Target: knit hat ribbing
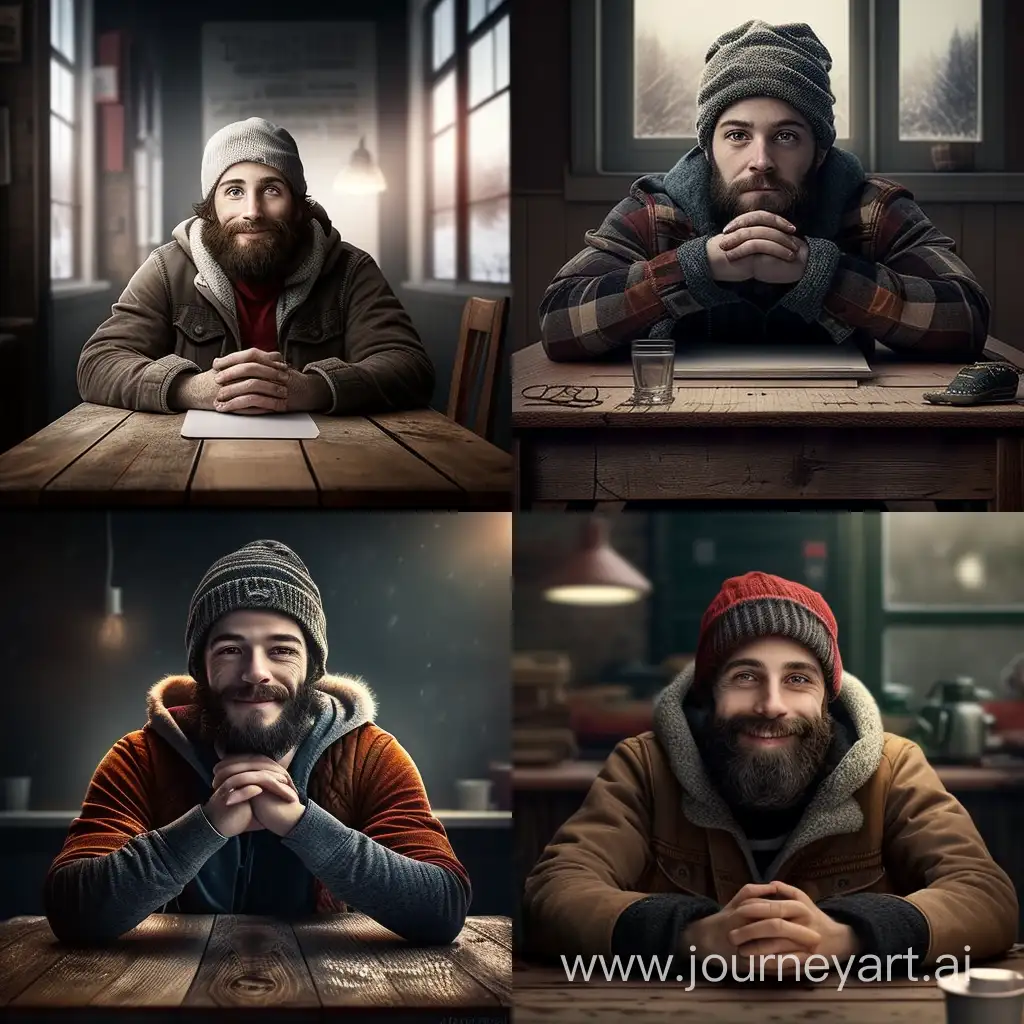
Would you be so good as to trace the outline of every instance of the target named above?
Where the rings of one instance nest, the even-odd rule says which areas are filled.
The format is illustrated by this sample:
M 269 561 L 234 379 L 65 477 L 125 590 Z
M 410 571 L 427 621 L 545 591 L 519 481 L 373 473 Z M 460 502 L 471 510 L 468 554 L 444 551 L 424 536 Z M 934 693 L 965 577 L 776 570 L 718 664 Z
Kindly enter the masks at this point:
M 835 98 L 831 91 L 829 73 L 833 64 L 830 53 L 806 23 L 793 23 L 774 26 L 760 20 L 751 20 L 719 37 L 708 49 L 698 91 L 696 128 L 698 144 L 705 153 L 710 153 L 712 137 L 718 120 L 726 109 L 741 100 L 753 97 L 772 97 L 788 103 L 806 117 L 821 150 L 828 150 L 835 142 L 834 110 Z
M 269 166 L 280 172 L 292 188 L 297 199 L 305 196 L 307 187 L 303 167 L 295 141 L 288 131 L 261 118 L 253 117 L 243 121 L 234 122 L 223 127 L 211 136 L 205 147 L 202 163 L 201 180 L 202 199 L 205 200 L 216 186 L 227 169 L 239 163 L 252 162 Z
M 760 637 L 777 636 L 791 639 L 810 650 L 821 664 L 831 700 L 840 693 L 843 670 L 838 644 L 838 628 L 834 615 L 822 595 L 801 584 L 760 572 L 751 572 L 726 581 L 702 618 L 694 669 L 694 685 L 701 687 L 710 684 L 728 654 L 744 644 Z
M 325 617 L 319 591 L 301 559 L 285 544 L 273 540 L 258 540 L 250 543 L 215 562 L 201 580 L 190 602 L 185 636 L 189 674 L 197 680 L 205 681 L 204 647 L 210 629 L 220 618 L 234 611 L 247 610 L 275 611 L 296 621 L 304 630 L 308 651 L 308 679 L 316 681 L 324 675 L 328 651 Z

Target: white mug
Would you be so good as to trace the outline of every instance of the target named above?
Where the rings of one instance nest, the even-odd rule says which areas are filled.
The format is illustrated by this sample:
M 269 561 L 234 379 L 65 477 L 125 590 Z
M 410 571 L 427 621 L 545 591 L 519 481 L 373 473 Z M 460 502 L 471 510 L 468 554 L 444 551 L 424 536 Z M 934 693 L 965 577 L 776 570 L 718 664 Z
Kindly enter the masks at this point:
M 488 779 L 460 779 L 455 782 L 459 810 L 470 811 L 490 811 L 492 782 Z

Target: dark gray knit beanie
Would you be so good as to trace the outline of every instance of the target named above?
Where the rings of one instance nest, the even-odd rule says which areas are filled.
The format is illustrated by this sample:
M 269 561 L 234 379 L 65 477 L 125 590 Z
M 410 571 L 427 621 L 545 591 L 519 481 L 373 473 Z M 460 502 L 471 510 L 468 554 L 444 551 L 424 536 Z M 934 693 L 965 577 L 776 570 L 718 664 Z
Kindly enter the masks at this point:
M 223 127 L 213 134 L 206 144 L 201 166 L 201 188 L 203 201 L 207 198 L 227 169 L 239 163 L 248 162 L 266 165 L 277 170 L 291 186 L 297 198 L 305 196 L 307 187 L 303 167 L 295 140 L 288 131 L 262 118 L 252 117 L 242 121 L 234 122 Z
M 828 150 L 835 142 L 834 111 L 835 98 L 831 91 L 829 73 L 833 64 L 830 53 L 806 23 L 793 23 L 774 26 L 760 20 L 751 20 L 719 37 L 707 51 L 698 92 L 696 129 L 699 147 L 709 154 L 715 127 L 723 112 L 735 103 L 751 97 L 772 97 L 790 104 L 807 119 L 821 149 Z
M 211 627 L 223 616 L 239 610 L 265 610 L 277 612 L 296 621 L 303 629 L 308 648 L 309 680 L 318 680 L 324 675 L 328 651 L 325 616 L 319 591 L 301 559 L 285 544 L 272 540 L 257 540 L 216 561 L 201 580 L 190 602 L 185 636 L 189 674 L 195 679 L 205 682 L 204 646 Z

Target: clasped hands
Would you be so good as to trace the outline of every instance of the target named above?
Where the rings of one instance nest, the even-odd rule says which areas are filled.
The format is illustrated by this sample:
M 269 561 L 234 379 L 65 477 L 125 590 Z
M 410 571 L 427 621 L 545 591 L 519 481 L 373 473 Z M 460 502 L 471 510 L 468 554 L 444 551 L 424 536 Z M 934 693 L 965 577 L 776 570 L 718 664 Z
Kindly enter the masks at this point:
M 859 943 L 851 927 L 835 920 L 818 908 L 808 895 L 799 888 L 777 881 L 765 884 L 747 884 L 717 913 L 691 923 L 683 933 L 681 954 L 689 957 L 691 945 L 696 947 L 695 956 L 699 959 L 718 954 L 730 963 L 735 954 L 738 966 L 749 957 L 789 956 L 781 965 L 783 978 L 792 977 L 797 969 L 796 959 L 801 969 L 811 955 L 823 956 L 831 965 L 833 956 L 843 961 L 859 953 Z M 766 977 L 779 977 L 780 964 L 776 961 L 765 961 Z
M 252 754 L 226 756 L 214 766 L 213 793 L 202 809 L 214 827 L 221 835 L 229 838 L 244 832 L 266 829 L 280 836 L 288 834 L 300 820 L 305 810 L 289 774 L 280 764 L 265 756 Z
M 224 413 L 255 415 L 271 413 L 325 411 L 331 404 L 330 389 L 321 376 L 315 372 L 304 373 L 287 364 L 279 352 L 250 348 L 215 358 L 210 370 L 180 378 L 175 383 L 172 406 L 203 409 Z
M 800 280 L 806 268 L 809 250 L 806 240 L 797 236 L 795 226 L 783 217 L 766 210 L 753 210 L 740 215 L 724 227 L 721 233 L 708 239 L 706 249 L 712 276 L 718 282 L 737 282 L 751 279 L 774 284 L 791 284 Z

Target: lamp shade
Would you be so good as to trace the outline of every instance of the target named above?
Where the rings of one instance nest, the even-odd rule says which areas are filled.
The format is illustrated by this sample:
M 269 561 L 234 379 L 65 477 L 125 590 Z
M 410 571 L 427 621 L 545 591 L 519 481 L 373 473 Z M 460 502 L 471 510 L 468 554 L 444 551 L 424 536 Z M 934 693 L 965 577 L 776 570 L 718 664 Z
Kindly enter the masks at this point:
M 652 591 L 650 581 L 610 546 L 608 524 L 603 518 L 593 517 L 588 520 L 583 530 L 580 548 L 555 572 L 544 581 L 544 595 L 547 600 L 556 603 L 590 606 L 605 606 L 629 604 L 640 600 Z
M 360 195 L 377 194 L 385 191 L 387 187 L 385 178 L 380 168 L 365 145 L 365 140 L 361 138 L 357 149 L 353 152 L 349 164 L 340 171 L 334 181 L 334 187 L 337 192 L 352 195 Z

